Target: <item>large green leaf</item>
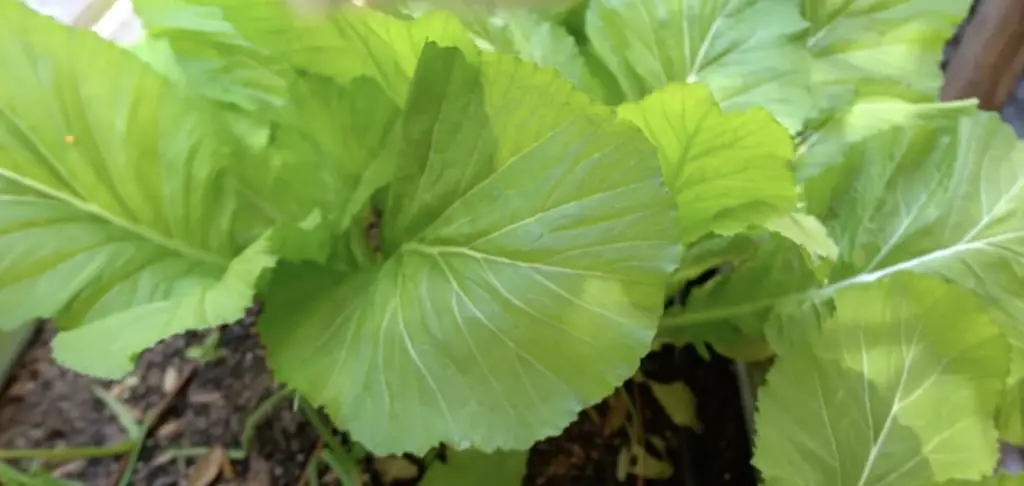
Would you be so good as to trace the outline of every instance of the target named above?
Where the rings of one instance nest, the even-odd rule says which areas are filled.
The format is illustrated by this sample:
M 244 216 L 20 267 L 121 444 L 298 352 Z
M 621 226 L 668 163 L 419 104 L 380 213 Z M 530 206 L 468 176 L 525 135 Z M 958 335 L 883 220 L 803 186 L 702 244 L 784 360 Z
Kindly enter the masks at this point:
M 902 275 L 866 286 L 845 289 L 836 294 L 837 312 L 813 347 L 799 348 L 778 357 L 759 396 L 758 433 L 754 462 L 770 486 L 811 485 L 861 486 L 912 485 L 955 479 L 979 479 L 991 473 L 998 459 L 997 436 L 992 420 L 1007 371 L 1008 345 L 995 324 L 989 319 L 982 305 L 970 294 L 938 280 L 920 276 Z
M 1024 303 L 1017 297 L 1024 288 L 1024 259 L 1020 258 L 1024 240 L 1024 150 L 1011 129 L 996 114 L 979 112 L 958 118 L 953 112 L 948 121 L 883 132 L 847 149 L 843 162 L 806 183 L 813 210 L 826 222 L 843 255 L 831 276 L 834 287 L 872 281 L 902 271 L 937 274 L 974 291 L 1019 320 L 1024 319 Z
M 958 110 L 950 110 L 945 119 L 935 118 L 928 123 L 892 128 L 867 137 L 845 150 L 843 160 L 805 183 L 811 212 L 821 218 L 838 245 L 840 257 L 829 274 L 829 286 L 776 296 L 773 289 L 789 276 L 779 274 L 749 289 L 747 306 L 711 306 L 675 317 L 666 325 L 699 323 L 756 312 L 778 305 L 826 299 L 841 288 L 869 283 L 903 271 L 939 275 L 978 294 L 995 309 L 1010 316 L 1015 323 L 1024 322 L 1024 303 L 1019 297 L 1024 287 L 1024 192 L 1024 149 L 1009 126 L 1004 125 L 996 113 L 977 113 L 957 116 Z
M 67 28 L 35 14 L 16 2 L 0 3 L 0 62 L 5 72 L 0 87 L 0 256 L 0 330 L 40 316 L 54 316 L 64 331 L 53 343 L 57 359 L 73 368 L 104 377 L 115 377 L 130 370 L 133 357 L 148 346 L 173 334 L 238 319 L 251 302 L 254 283 L 263 269 L 273 264 L 261 239 L 241 255 L 232 243 L 229 230 L 234 206 L 230 189 L 221 176 L 223 165 L 230 160 L 231 150 L 206 124 L 206 107 L 182 98 L 177 90 L 129 53 L 87 31 Z
M 485 453 L 471 449 L 459 451 L 449 451 L 446 460 L 443 464 L 434 464 L 429 467 L 420 484 L 424 486 L 478 486 L 484 484 L 495 486 L 521 486 L 527 469 L 528 450 Z
M 699 82 L 707 84 L 726 110 L 765 107 L 793 132 L 801 126 L 812 108 L 808 88 L 808 56 L 799 38 L 807 24 L 801 17 L 798 0 L 592 0 L 586 22 L 586 32 L 596 54 L 614 73 L 628 100 L 638 100 L 670 82 Z
M 682 230 L 683 243 L 690 243 L 710 231 L 722 234 L 732 234 L 783 216 L 796 207 L 796 187 L 788 164 L 793 155 L 793 144 L 785 128 L 775 121 L 768 112 L 757 108 L 739 112 L 723 112 L 708 89 L 700 85 L 672 83 L 638 102 L 620 106 L 619 115 L 637 124 L 658 148 L 665 178 L 676 198 Z
M 633 372 L 652 342 L 666 282 L 679 257 L 678 231 L 672 199 L 662 182 L 655 151 L 637 129 L 618 122 L 607 109 L 592 104 L 555 73 L 509 57 L 485 54 L 478 69 L 456 50 L 428 44 L 414 79 L 402 124 L 401 178 L 392 184 L 382 212 L 384 262 L 347 277 L 312 265 L 285 265 L 274 275 L 260 329 L 276 375 L 325 408 L 336 422 L 377 453 L 422 452 L 442 441 L 459 448 L 527 448 L 538 438 L 559 433 L 584 407 L 601 399 Z
M 942 79 L 939 63 L 944 45 L 968 11 L 972 0 L 819 0 L 803 2 L 803 14 L 810 24 L 806 46 L 813 58 L 812 82 L 818 107 L 829 111 L 849 104 L 854 96 L 894 96 L 913 101 L 931 101 L 937 98 Z

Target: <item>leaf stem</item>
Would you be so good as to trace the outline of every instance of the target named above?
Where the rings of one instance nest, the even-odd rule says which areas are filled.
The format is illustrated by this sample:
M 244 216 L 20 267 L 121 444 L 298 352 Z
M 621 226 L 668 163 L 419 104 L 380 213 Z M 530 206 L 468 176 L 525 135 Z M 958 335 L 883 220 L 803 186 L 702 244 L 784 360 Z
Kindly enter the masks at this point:
M 318 410 L 310 404 L 303 398 L 299 403 L 303 414 L 323 440 L 328 449 L 332 450 L 336 453 L 346 451 L 341 443 L 337 440 L 331 427 L 325 423 Z
M 249 416 L 245 422 L 241 440 L 242 450 L 247 453 L 250 451 L 255 434 L 257 428 L 261 425 L 269 418 L 281 401 L 294 391 L 289 388 L 283 387 L 262 402 L 257 407 Z
M 317 409 L 303 398 L 299 403 L 303 413 L 321 438 L 327 450 L 321 452 L 321 457 L 335 473 L 341 483 L 345 486 L 356 486 L 361 476 L 361 469 L 359 465 L 349 452 L 336 438 L 332 427 L 325 422 Z
M 71 206 L 85 214 L 100 219 L 136 236 L 176 253 L 197 261 L 222 267 L 226 267 L 231 262 L 228 257 L 182 243 L 157 232 L 149 228 L 119 217 L 96 205 L 76 198 L 63 193 L 22 175 L 0 167 L 0 178 L 9 180 L 15 184 Z
M 136 447 L 136 440 L 127 440 L 111 446 L 96 446 L 65 448 L 35 449 L 18 449 L 0 450 L 0 460 L 12 460 L 35 459 L 54 461 L 60 461 L 87 458 L 101 458 L 122 455 L 130 452 Z
M 142 435 L 139 440 L 134 443 L 129 455 L 125 458 L 124 466 L 120 476 L 117 482 L 117 486 L 130 486 L 134 473 L 141 455 L 142 450 L 145 444 L 145 438 L 148 434 L 148 425 L 142 429 Z
M 358 266 L 361 268 L 368 266 L 372 263 L 373 257 L 366 234 L 355 227 L 350 227 L 348 231 L 348 239 L 350 248 Z

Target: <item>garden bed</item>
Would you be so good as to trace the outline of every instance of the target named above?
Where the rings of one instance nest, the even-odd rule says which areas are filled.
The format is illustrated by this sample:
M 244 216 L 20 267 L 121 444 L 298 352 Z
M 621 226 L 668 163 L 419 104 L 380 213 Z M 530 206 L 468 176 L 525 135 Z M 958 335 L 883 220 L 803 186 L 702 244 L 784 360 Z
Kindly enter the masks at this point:
M 217 354 L 205 365 L 185 356 L 189 347 L 203 344 L 204 336 L 197 333 L 169 339 L 143 355 L 135 372 L 120 382 L 95 381 L 54 364 L 48 345 L 54 330 L 44 325 L 19 361 L 0 399 L 0 449 L 49 448 L 111 448 L 126 440 L 117 420 L 92 389 L 99 386 L 125 403 L 138 420 L 160 408 L 170 398 L 166 413 L 150 435 L 133 470 L 133 483 L 153 486 L 187 484 L 190 472 L 206 466 L 212 448 L 222 447 L 235 457 L 214 484 L 299 485 L 310 456 L 318 447 L 318 436 L 304 417 L 285 399 L 256 428 L 248 455 L 241 452 L 247 422 L 277 389 L 252 326 L 243 323 L 223 328 Z M 524 485 L 641 484 L 652 485 L 756 485 L 750 461 L 750 448 L 735 377 L 729 360 L 716 356 L 706 361 L 691 348 L 666 347 L 646 357 L 640 370 L 645 380 L 668 384 L 685 383 L 696 397 L 696 421 L 692 427 L 677 426 L 647 384 L 630 379 L 613 397 L 586 411 L 560 436 L 542 441 L 533 448 Z M 55 476 L 95 485 L 115 484 L 128 452 L 97 458 L 66 457 L 44 463 Z M 422 462 L 390 459 L 363 462 L 367 484 L 415 484 Z M 645 443 L 645 457 L 629 456 L 633 443 Z M 18 466 L 32 466 L 31 461 L 18 461 Z
M 49 347 L 55 331 L 50 325 L 43 326 L 13 367 L 7 384 L 0 389 L 0 458 L 24 470 L 40 469 L 47 474 L 92 485 L 125 484 L 169 485 L 201 486 L 214 484 L 269 485 L 340 484 L 329 468 L 309 468 L 333 441 L 353 447 L 342 433 L 326 429 L 321 416 L 299 405 L 274 379 L 265 362 L 263 348 L 250 319 L 209 333 L 194 333 L 169 339 L 143 354 L 133 374 L 117 382 L 91 380 L 54 363 Z M 539 441 L 531 450 L 523 485 L 755 485 L 758 477 L 751 464 L 750 419 L 753 402 L 749 387 L 737 384 L 763 379 L 763 366 L 751 373 L 720 356 L 701 357 L 694 348 L 664 347 L 646 356 L 637 374 L 601 403 L 587 409 L 558 436 Z M 368 457 L 358 460 L 358 485 L 417 484 L 436 460 L 444 461 L 444 451 L 425 457 Z M 1011 110 L 1021 95 L 1001 88 L 996 99 L 1011 99 L 1003 116 L 1019 128 L 1020 110 Z M 150 425 L 139 448 L 131 438 L 140 422 Z M 1004 458 L 1017 454 L 1013 448 L 1004 447 Z M 971 91 L 955 91 L 951 97 L 970 96 Z M 284 313 L 286 323 L 294 314 Z

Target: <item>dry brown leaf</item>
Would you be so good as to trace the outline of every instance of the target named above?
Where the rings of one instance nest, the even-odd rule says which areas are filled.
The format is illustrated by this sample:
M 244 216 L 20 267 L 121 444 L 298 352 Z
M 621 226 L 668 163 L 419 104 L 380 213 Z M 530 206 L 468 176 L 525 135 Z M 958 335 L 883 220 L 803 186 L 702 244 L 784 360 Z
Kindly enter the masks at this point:
M 667 449 L 667 445 L 665 439 L 661 437 L 654 435 L 649 435 L 646 439 L 648 443 L 652 445 L 656 451 L 662 453 L 664 456 Z
M 135 375 L 129 375 L 119 382 L 115 383 L 108 389 L 108 393 L 116 398 L 123 399 L 127 398 L 128 392 L 140 383 L 139 377 Z
M 216 405 L 223 404 L 224 400 L 220 392 L 210 390 L 190 389 L 187 396 L 188 401 L 193 404 L 210 405 Z
M 663 480 L 671 478 L 674 473 L 674 469 L 672 464 L 654 457 L 649 454 L 643 446 L 632 442 L 628 447 L 623 447 L 620 451 L 617 462 L 616 477 L 620 482 L 625 482 L 629 474 L 653 480 Z
M 221 463 L 221 475 L 228 480 L 234 482 L 237 478 L 237 474 L 229 458 L 226 453 Z
M 696 400 L 691 390 L 682 382 L 675 382 L 666 384 L 649 381 L 648 385 L 652 393 L 671 420 L 678 426 L 692 428 L 698 432 L 702 432 L 702 425 L 697 417 L 696 410 Z
M 168 439 L 180 434 L 185 428 L 184 424 L 182 420 L 173 420 L 166 422 L 158 428 L 155 434 L 159 439 Z
M 417 465 L 406 459 L 400 456 L 386 456 L 384 457 L 375 457 L 373 463 L 375 468 L 380 475 L 384 483 L 387 484 L 397 481 L 410 480 L 416 478 L 419 474 L 419 469 Z
M 171 367 L 166 369 L 165 369 L 162 380 L 162 388 L 165 394 L 169 394 L 175 390 L 180 382 L 181 379 L 180 374 L 176 368 Z
M 186 482 L 187 486 L 210 486 L 217 478 L 220 475 L 222 464 L 226 457 L 226 452 L 224 448 L 220 446 L 214 446 L 208 453 L 200 458 L 190 471 Z
M 64 478 L 77 475 L 83 471 L 84 471 L 87 465 L 87 461 L 83 460 L 76 460 L 62 465 L 54 469 L 50 472 L 50 476 L 54 478 Z
M 616 478 L 618 482 L 623 483 L 625 482 L 628 476 L 631 464 L 632 456 L 628 448 L 624 447 L 620 449 L 617 459 L 616 474 Z
M 604 418 L 603 424 L 603 435 L 609 436 L 620 428 L 626 423 L 629 413 L 628 399 L 621 393 L 617 392 L 608 397 L 608 411 Z

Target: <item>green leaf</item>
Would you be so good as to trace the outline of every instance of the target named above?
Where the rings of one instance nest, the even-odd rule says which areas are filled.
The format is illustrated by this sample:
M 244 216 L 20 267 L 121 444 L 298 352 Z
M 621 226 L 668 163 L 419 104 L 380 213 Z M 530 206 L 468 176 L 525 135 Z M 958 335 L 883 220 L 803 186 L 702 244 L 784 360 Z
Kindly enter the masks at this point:
M 1024 485 L 1024 475 L 1013 476 L 1005 472 L 1001 472 L 993 476 L 978 480 L 953 480 L 935 484 L 930 486 L 1020 486 Z
M 1008 335 L 1011 346 L 1010 361 L 1010 371 L 1006 383 L 1006 388 L 997 416 L 997 425 L 1001 439 L 1014 445 L 1024 445 L 1024 346 L 1019 338 L 1022 330 L 1013 323 L 1006 324 L 1014 327 Z
M 365 216 L 371 195 L 391 180 L 396 141 L 391 139 L 401 116 L 400 109 L 376 81 L 362 76 L 342 87 L 331 79 L 314 75 L 301 75 L 292 84 L 289 105 L 275 116 L 274 137 L 267 151 L 269 160 L 263 170 L 254 171 L 249 167 L 241 167 L 238 175 L 264 208 L 280 226 L 275 233 L 278 252 L 282 257 L 323 261 L 327 258 L 333 237 L 343 234 L 358 216 Z
M 932 101 L 937 98 L 943 77 L 939 64 L 945 43 L 965 16 L 972 0 L 820 0 L 812 2 L 803 2 L 803 14 L 810 24 L 807 34 L 807 47 L 813 58 L 811 76 L 818 107 L 828 112 L 848 105 L 854 97 L 883 95 L 915 101 Z
M 44 470 L 37 468 L 28 472 L 22 472 L 10 466 L 4 462 L 0 460 L 0 480 L 4 485 L 15 486 L 83 486 L 83 483 L 76 481 L 70 481 L 52 477 Z
M 181 257 L 151 257 L 143 264 L 157 267 L 156 271 L 130 267 L 85 289 L 82 296 L 72 303 L 72 307 L 57 318 L 63 325 L 88 309 L 87 324 L 58 334 L 52 344 L 55 359 L 63 365 L 94 376 L 116 378 L 130 372 L 138 355 L 152 345 L 173 335 L 232 322 L 244 316 L 246 310 L 253 302 L 254 288 L 264 270 L 274 266 L 275 260 L 266 241 L 260 240 L 233 260 L 219 276 L 185 271 L 187 262 L 174 261 Z M 153 292 L 155 296 L 144 300 L 132 293 Z M 95 290 L 99 285 L 114 286 L 103 291 Z M 140 282 L 139 279 L 164 279 L 156 282 Z M 163 290 L 162 286 L 179 286 L 183 288 Z
M 594 78 L 575 40 L 561 24 L 543 17 L 532 10 L 521 8 L 509 8 L 493 12 L 484 18 L 471 23 L 477 44 L 483 50 L 513 54 L 524 60 L 531 61 L 542 67 L 548 67 L 556 69 L 567 79 L 573 82 L 576 87 L 596 100 L 604 100 L 608 96 L 603 92 L 603 88 Z
M 378 81 L 396 103 L 403 103 L 419 55 L 425 43 L 431 41 L 442 45 L 460 47 L 464 52 L 473 53 L 475 49 L 467 31 L 453 14 L 434 11 L 410 22 L 372 9 L 346 5 L 323 14 L 309 15 L 297 14 L 286 1 L 278 0 L 190 0 L 221 8 L 225 16 L 242 34 L 245 39 L 288 61 L 291 65 L 308 72 L 332 78 L 343 85 L 358 77 L 366 76 Z
M 65 331 L 53 342 L 57 360 L 76 369 L 112 379 L 130 370 L 134 356 L 151 344 L 176 333 L 216 325 L 239 318 L 252 301 L 253 289 L 261 270 L 274 264 L 262 239 L 240 255 L 231 239 L 230 222 L 234 213 L 233 193 L 221 175 L 231 149 L 205 124 L 207 107 L 186 98 L 132 55 L 86 31 L 68 28 L 28 10 L 17 2 L 0 3 L 0 63 L 5 69 L 0 91 L 0 253 L 6 257 L 0 262 L 0 329 L 8 329 L 38 316 L 54 316 Z
M 429 467 L 421 482 L 421 486 L 476 486 L 484 484 L 495 486 L 518 486 L 522 484 L 527 468 L 528 451 L 501 451 L 490 453 L 469 449 L 448 452 L 446 462 L 435 464 Z
M 1024 150 L 1010 127 L 1004 124 L 996 114 L 978 112 L 969 116 L 950 116 L 948 121 L 885 131 L 849 148 L 842 163 L 807 183 L 808 194 L 829 195 L 828 202 L 811 208 L 824 220 L 840 249 L 841 258 L 830 276 L 835 287 L 870 282 L 904 270 L 938 275 L 973 291 L 1019 321 L 1024 318 L 1024 303 L 1016 297 L 1024 286 L 1024 259 L 1020 258 L 1024 235 Z
M 313 30 L 317 37 L 307 37 L 302 33 L 302 45 L 309 45 L 303 50 L 288 51 L 289 58 L 301 67 L 330 76 L 341 82 L 363 75 L 370 76 L 379 81 L 395 101 L 404 102 L 407 90 L 421 50 L 428 41 L 442 45 L 459 47 L 468 54 L 476 52 L 467 31 L 453 14 L 435 11 L 413 21 L 401 20 L 366 8 L 345 8 L 332 15 L 321 29 Z
M 647 379 L 646 384 L 663 411 L 675 425 L 685 428 L 690 428 L 698 432 L 702 431 L 703 427 L 698 417 L 696 406 L 696 397 L 684 381 L 679 381 L 668 383 L 661 383 Z
M 478 69 L 455 49 L 427 44 L 402 119 L 402 177 L 391 186 L 382 211 L 383 263 L 346 276 L 312 265 L 284 265 L 274 275 L 260 329 L 275 374 L 328 411 L 335 421 L 375 453 L 423 452 L 442 441 L 458 448 L 527 448 L 538 438 L 559 433 L 584 407 L 597 402 L 632 374 L 649 349 L 663 305 L 663 289 L 680 256 L 672 199 L 663 185 L 654 150 L 637 129 L 616 121 L 612 112 L 588 101 L 555 73 L 506 56 L 485 54 Z
M 799 181 L 806 181 L 843 160 L 843 153 L 849 146 L 890 129 L 941 122 L 952 117 L 971 115 L 977 111 L 977 101 L 973 99 L 951 102 L 917 103 L 891 97 L 869 97 L 857 101 L 823 121 L 822 125 L 807 134 L 798 149 L 798 157 L 796 161 L 796 174 Z
M 753 225 L 763 224 L 794 209 L 797 201 L 796 188 L 788 164 L 793 155 L 793 144 L 786 130 L 761 108 L 739 112 L 722 112 L 708 89 L 699 85 L 671 84 L 640 101 L 619 106 L 619 115 L 637 124 L 658 148 L 665 178 L 676 198 L 682 230 L 682 242 L 687 245 L 710 231 L 728 235 L 742 231 Z
M 134 7 L 147 32 L 147 39 L 137 52 L 160 72 L 167 70 L 180 73 L 190 88 L 212 99 L 230 104 L 248 112 L 260 111 L 282 106 L 287 100 L 287 84 L 290 73 L 286 66 L 263 50 L 244 39 L 233 25 L 224 19 L 223 13 L 219 8 L 195 4 L 188 0 L 139 0 Z M 175 67 L 167 66 L 168 62 L 176 63 Z M 165 54 L 170 51 L 170 60 Z
M 592 0 L 587 14 L 586 32 L 596 54 L 614 73 L 628 100 L 637 100 L 672 82 L 698 82 L 708 85 L 725 110 L 764 107 L 793 132 L 800 127 L 811 110 L 808 82 L 809 58 L 798 36 L 806 27 L 796 0 L 761 1 L 755 0 Z
M 792 212 L 767 222 L 765 226 L 769 229 L 807 249 L 812 255 L 834 261 L 838 256 L 839 251 L 835 243 L 828 234 L 827 228 L 814 216 L 798 212 Z
M 806 254 L 800 246 L 776 234 L 754 242 L 756 250 L 734 261 L 721 278 L 693 291 L 685 308 L 667 311 L 657 337 L 679 343 L 708 341 L 718 349 L 738 349 L 745 341 L 771 339 L 773 345 L 788 348 L 786 342 L 804 342 L 817 331 L 817 325 L 803 326 L 791 323 L 792 320 L 815 320 L 822 311 L 811 302 L 776 303 L 789 296 L 816 289 L 820 281 L 808 262 Z M 785 328 L 788 332 L 782 333 L 778 328 Z M 741 241 L 750 237 L 736 237 Z
M 692 325 L 763 312 L 776 306 L 825 301 L 839 289 L 870 283 L 903 272 L 937 275 L 978 294 L 993 310 L 1009 315 L 1014 323 L 1024 322 L 1024 301 L 1019 300 L 1024 284 L 1024 184 L 1024 150 L 1011 128 L 1003 123 L 997 114 L 977 112 L 959 116 L 950 111 L 946 119 L 935 119 L 926 124 L 891 128 L 850 146 L 839 163 L 805 183 L 809 212 L 821 219 L 838 246 L 840 257 L 828 276 L 829 286 L 779 295 L 773 285 L 757 284 L 747 288 L 747 303 L 742 306 L 713 306 L 691 311 L 668 325 Z
M 837 486 L 908 485 L 955 479 L 978 479 L 991 473 L 998 459 L 997 436 L 992 420 L 1007 371 L 1008 345 L 979 302 L 972 295 L 936 279 L 919 276 L 902 275 L 870 285 L 845 289 L 836 294 L 837 312 L 813 347 L 798 348 L 778 357 L 759 395 L 758 432 L 754 462 L 770 485 L 828 484 Z
M 142 41 L 128 48 L 155 70 L 189 91 L 220 103 L 215 118 L 252 150 L 264 149 L 269 135 L 269 124 L 265 115 L 287 103 L 287 86 L 294 72 L 282 61 L 272 56 L 266 51 L 242 38 L 237 29 L 223 18 L 223 13 L 220 8 L 194 4 L 197 0 L 142 0 L 132 4 L 145 25 L 146 34 Z

